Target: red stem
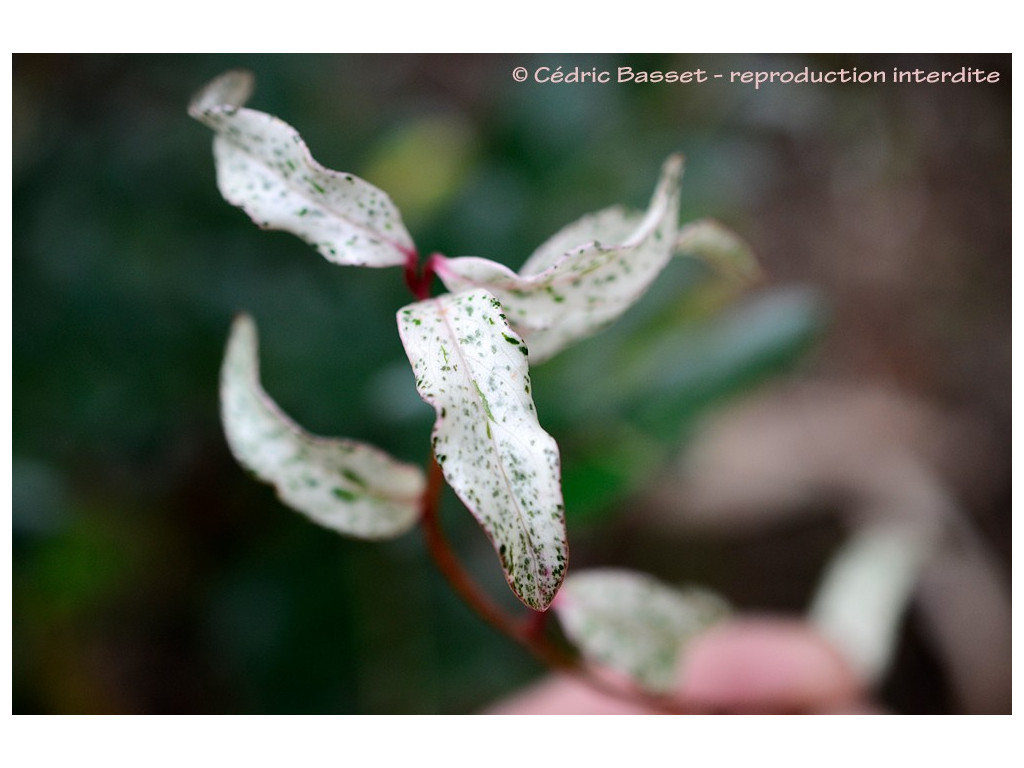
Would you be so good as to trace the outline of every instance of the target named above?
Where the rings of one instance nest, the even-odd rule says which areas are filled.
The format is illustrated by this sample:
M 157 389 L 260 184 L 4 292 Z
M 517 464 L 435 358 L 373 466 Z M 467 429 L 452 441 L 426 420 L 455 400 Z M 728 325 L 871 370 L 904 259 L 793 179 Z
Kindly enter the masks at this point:
M 419 256 L 415 250 L 405 251 L 406 261 L 404 267 L 404 274 L 406 285 L 417 300 L 421 301 L 430 297 L 431 286 L 434 275 L 434 262 L 441 254 L 435 253 L 430 255 L 420 269 Z
M 428 549 L 436 565 L 459 596 L 480 616 L 499 631 L 518 640 L 520 635 L 510 616 L 482 592 L 451 549 L 440 527 L 439 512 L 441 493 L 444 483 L 443 473 L 436 459 L 432 455 L 428 472 L 428 482 L 422 506 L 421 524 Z
M 653 695 L 638 689 L 618 686 L 596 675 L 578 659 L 554 644 L 544 632 L 544 614 L 533 614 L 522 620 L 518 620 L 491 600 L 464 568 L 445 537 L 440 526 L 439 510 L 444 478 L 439 464 L 432 454 L 428 469 L 428 480 L 422 503 L 421 524 L 427 547 L 435 564 L 456 592 L 470 608 L 497 630 L 519 643 L 550 668 L 574 675 L 601 692 L 623 699 L 639 703 L 655 711 L 680 714 L 701 711 L 692 704 L 667 697 Z
M 419 282 L 419 254 L 414 250 L 406 250 L 405 255 L 404 276 L 407 287 L 417 300 L 421 300 L 427 297 L 421 294 L 421 288 Z

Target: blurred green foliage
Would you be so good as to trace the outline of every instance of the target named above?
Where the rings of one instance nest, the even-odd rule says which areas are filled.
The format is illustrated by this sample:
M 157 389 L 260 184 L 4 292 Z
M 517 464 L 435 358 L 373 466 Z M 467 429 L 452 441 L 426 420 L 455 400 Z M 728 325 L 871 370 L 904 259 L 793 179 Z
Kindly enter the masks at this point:
M 513 65 L 695 69 L 710 57 L 103 55 L 15 55 L 13 193 L 14 710 L 20 712 L 458 712 L 478 707 L 540 671 L 531 659 L 469 614 L 434 573 L 415 533 L 383 545 L 342 540 L 289 512 L 234 464 L 220 434 L 216 397 L 218 367 L 232 313 L 249 310 L 260 326 L 264 385 L 286 411 L 312 432 L 367 440 L 410 462 L 425 460 L 432 412 L 417 398 L 393 314 L 409 300 L 400 271 L 335 268 L 289 234 L 261 232 L 216 192 L 209 131 L 184 114 L 191 93 L 225 69 L 246 66 L 258 77 L 252 107 L 278 115 L 298 129 L 321 164 L 359 174 L 386 189 L 399 205 L 422 253 L 486 256 L 517 267 L 546 236 L 584 213 L 619 202 L 645 206 L 664 156 L 679 149 L 687 153 L 682 219 L 713 215 L 744 235 L 750 202 L 778 171 L 779 126 L 757 115 L 766 105 L 748 89 L 520 84 L 510 78 Z M 569 526 L 600 523 L 676 449 L 706 407 L 792 362 L 822 328 L 822 298 L 806 288 L 762 289 L 738 304 L 695 263 L 680 260 L 621 323 L 533 373 L 540 419 L 563 445 Z M 510 600 L 487 543 L 451 497 L 444 512 L 453 540 L 499 600 Z

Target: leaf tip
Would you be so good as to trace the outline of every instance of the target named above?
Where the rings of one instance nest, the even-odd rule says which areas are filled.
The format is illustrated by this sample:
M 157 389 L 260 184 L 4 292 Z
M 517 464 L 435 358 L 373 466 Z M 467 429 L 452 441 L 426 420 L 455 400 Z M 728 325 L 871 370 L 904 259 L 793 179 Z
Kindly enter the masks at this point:
M 254 318 L 248 312 L 241 311 L 234 313 L 229 331 L 225 361 L 236 358 L 242 349 L 251 350 L 254 356 L 258 342 L 257 337 L 257 327 Z
M 216 109 L 231 111 L 244 106 L 254 90 L 255 78 L 251 71 L 243 69 L 236 69 L 225 72 L 211 81 L 198 92 L 189 103 L 188 110 L 189 115 L 201 121 L 205 114 Z
M 662 170 L 664 174 L 668 174 L 677 175 L 681 174 L 685 166 L 685 155 L 681 152 L 676 152 L 669 155 L 663 163 Z
M 678 194 L 685 166 L 685 156 L 679 151 L 668 156 L 662 165 L 658 185 L 655 191 L 655 199 L 664 196 L 673 196 Z

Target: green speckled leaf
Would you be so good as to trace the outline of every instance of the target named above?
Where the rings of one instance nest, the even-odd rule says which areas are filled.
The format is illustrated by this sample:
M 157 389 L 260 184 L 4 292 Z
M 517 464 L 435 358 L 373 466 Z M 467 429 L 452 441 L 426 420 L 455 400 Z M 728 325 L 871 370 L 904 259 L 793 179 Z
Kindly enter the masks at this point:
M 686 644 L 695 634 L 724 616 L 728 610 L 724 601 L 708 592 L 694 589 L 682 591 L 671 588 L 644 574 L 618 569 L 596 569 L 573 574 L 568 577 L 553 607 L 569 639 L 577 645 L 588 661 L 623 673 L 645 688 L 657 692 L 667 692 L 675 685 L 678 662 Z
M 717 221 L 710 219 L 704 219 L 686 224 L 680 229 L 676 240 L 676 251 L 682 255 L 687 255 L 700 259 L 725 277 L 745 283 L 754 283 L 762 277 L 762 270 L 749 244 L 738 235 Z
M 587 216 L 563 228 L 536 251 L 517 274 L 499 263 L 476 257 L 436 258 L 435 271 L 450 291 L 461 291 L 480 286 L 494 294 L 507 310 L 509 321 L 530 345 L 532 363 L 542 362 L 576 341 L 594 333 L 613 321 L 635 303 L 672 257 L 677 236 L 679 193 L 683 164 L 682 156 L 673 155 L 665 161 L 658 184 L 646 213 L 631 212 L 615 206 Z
M 403 266 L 416 247 L 403 224 L 399 211 L 384 192 L 356 176 L 327 169 L 316 162 L 295 129 L 272 115 L 242 107 L 252 88 L 251 74 L 231 71 L 213 81 L 193 99 L 189 114 L 215 131 L 214 148 L 218 185 L 225 199 L 244 210 L 261 228 L 289 231 L 315 247 L 326 259 L 337 264 L 374 267 Z
M 415 373 L 418 392 L 438 412 L 433 432 L 434 453 L 447 481 L 483 527 L 498 554 L 511 589 L 529 608 L 546 610 L 564 578 L 568 553 L 560 479 L 560 460 L 557 442 L 540 427 L 532 398 L 526 346 L 508 324 L 498 301 L 484 290 L 451 294 L 409 305 L 398 312 L 399 332 Z
M 392 538 L 404 532 L 417 522 L 426 481 L 420 468 L 400 463 L 376 448 L 350 440 L 321 438 L 308 434 L 291 421 L 264 392 L 259 381 L 256 326 L 250 317 L 242 315 L 234 321 L 221 373 L 221 414 L 229 446 L 238 461 L 262 480 L 274 485 L 282 501 L 321 525 L 350 536 L 368 539 Z

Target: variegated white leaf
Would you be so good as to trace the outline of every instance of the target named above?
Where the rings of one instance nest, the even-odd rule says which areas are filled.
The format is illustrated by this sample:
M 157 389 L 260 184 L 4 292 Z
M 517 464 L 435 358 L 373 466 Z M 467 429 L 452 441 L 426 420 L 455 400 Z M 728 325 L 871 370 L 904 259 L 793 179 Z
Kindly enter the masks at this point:
M 435 272 L 451 291 L 460 291 L 478 287 L 492 292 L 504 305 L 510 322 L 530 345 L 532 363 L 543 362 L 569 345 L 605 327 L 637 301 L 672 257 L 677 236 L 679 192 L 683 163 L 682 156 L 674 155 L 667 159 L 646 214 L 630 212 L 616 206 L 584 217 L 557 232 L 530 257 L 518 274 L 497 262 L 475 257 L 435 258 Z
M 188 110 L 191 116 L 215 130 L 214 148 L 218 185 L 225 199 L 244 210 L 260 228 L 289 231 L 315 247 L 326 259 L 337 264 L 374 267 L 403 266 L 415 256 L 415 247 L 397 209 L 386 193 L 356 176 L 327 169 L 315 161 L 296 130 L 272 115 L 242 107 L 252 90 L 252 76 L 244 72 L 229 72 L 212 82 L 194 98 Z
M 369 539 L 389 538 L 401 534 L 417 522 L 425 483 L 423 472 L 417 467 L 401 463 L 374 447 L 348 440 L 319 438 L 305 432 L 277 407 L 260 386 L 256 326 L 251 318 L 241 314 L 233 324 L 221 373 L 221 412 L 228 443 L 236 459 L 260 479 L 274 485 L 282 501 L 319 524 L 354 537 Z
M 726 615 L 728 608 L 723 600 L 705 590 L 689 589 L 684 591 L 673 589 L 644 574 L 622 569 L 596 569 L 569 575 L 553 607 L 567 636 L 578 647 L 589 662 L 621 672 L 652 692 L 668 692 L 675 684 L 678 663 L 687 642 L 700 631 Z
M 686 224 L 680 228 L 676 242 L 676 253 L 697 257 L 725 277 L 745 283 L 753 283 L 762 277 L 762 270 L 753 251 L 747 242 L 727 227 L 712 219 L 703 219 Z
M 399 332 L 415 373 L 418 392 L 438 412 L 433 432 L 434 453 L 447 481 L 482 526 L 498 554 L 511 590 L 527 605 L 536 610 L 546 610 L 564 578 L 568 553 L 560 479 L 560 460 L 557 442 L 540 427 L 532 398 L 526 345 L 509 325 L 499 302 L 487 291 L 477 290 L 453 295 L 449 294 L 409 305 L 398 312 Z

